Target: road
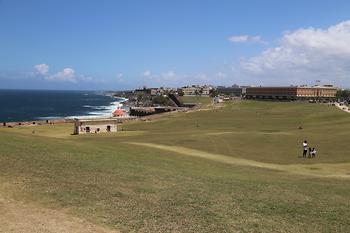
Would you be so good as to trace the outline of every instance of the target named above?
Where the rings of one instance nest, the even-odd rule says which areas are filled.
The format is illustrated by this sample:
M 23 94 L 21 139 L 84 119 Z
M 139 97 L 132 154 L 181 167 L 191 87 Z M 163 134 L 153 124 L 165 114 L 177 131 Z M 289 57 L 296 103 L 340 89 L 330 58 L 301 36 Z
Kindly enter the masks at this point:
M 350 113 L 350 107 L 348 107 L 344 105 L 341 106 L 339 103 L 335 103 L 335 106 L 339 108 L 340 109 L 345 112 Z

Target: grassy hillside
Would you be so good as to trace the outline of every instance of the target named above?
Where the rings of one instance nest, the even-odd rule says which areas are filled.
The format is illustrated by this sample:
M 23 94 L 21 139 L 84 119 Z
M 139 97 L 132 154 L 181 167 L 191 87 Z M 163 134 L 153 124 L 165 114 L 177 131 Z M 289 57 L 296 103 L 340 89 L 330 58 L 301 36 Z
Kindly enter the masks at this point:
M 299 103 L 248 102 L 242 102 L 235 104 L 228 103 L 222 108 L 209 111 L 199 111 L 191 113 L 181 113 L 168 118 L 146 124 L 140 123 L 133 124 L 123 127 L 127 130 L 131 130 L 147 132 L 149 136 L 134 138 L 137 140 L 172 145 L 177 145 L 237 157 L 247 158 L 265 162 L 284 163 L 345 162 L 350 162 L 348 140 L 346 136 L 350 130 L 350 120 L 349 115 L 338 110 L 331 106 Z M 301 154 L 301 144 L 304 139 L 309 141 L 310 145 L 317 148 L 319 152 L 317 160 L 301 160 L 297 157 Z
M 213 101 L 212 100 L 210 97 L 204 96 L 183 96 L 179 98 L 181 99 L 180 100 L 184 103 L 190 103 L 203 104 L 206 105 L 204 104 L 209 104 Z
M 105 225 L 123 232 L 137 231 L 146 232 L 313 232 L 350 232 L 350 189 L 349 180 L 350 146 L 347 139 L 350 128 L 350 116 L 330 106 L 296 103 L 241 102 L 224 104 L 221 108 L 185 113 L 173 114 L 152 122 L 133 122 L 119 126 L 124 130 L 116 134 L 71 136 L 72 125 L 64 125 L 9 128 L 0 128 L 0 194 L 16 200 L 30 202 L 56 209 L 64 209 L 97 224 Z M 317 148 L 319 153 L 316 159 L 300 159 L 301 143 L 305 138 Z

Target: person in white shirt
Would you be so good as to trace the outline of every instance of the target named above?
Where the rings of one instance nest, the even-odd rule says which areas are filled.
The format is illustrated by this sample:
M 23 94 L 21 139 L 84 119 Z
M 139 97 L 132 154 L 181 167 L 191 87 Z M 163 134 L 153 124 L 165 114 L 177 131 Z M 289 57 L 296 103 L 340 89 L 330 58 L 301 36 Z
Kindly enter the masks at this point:
M 306 140 L 303 142 L 303 158 L 306 158 L 308 149 L 308 144 Z

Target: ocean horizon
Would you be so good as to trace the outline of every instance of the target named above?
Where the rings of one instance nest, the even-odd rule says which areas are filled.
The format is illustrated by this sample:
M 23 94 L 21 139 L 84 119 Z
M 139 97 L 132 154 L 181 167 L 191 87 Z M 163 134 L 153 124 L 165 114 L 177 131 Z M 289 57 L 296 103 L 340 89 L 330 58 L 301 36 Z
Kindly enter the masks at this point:
M 46 120 L 63 118 L 86 117 L 97 117 L 110 116 L 114 109 L 125 99 L 110 96 L 105 94 L 103 91 L 90 91 L 68 90 L 28 90 L 0 89 L 0 122 L 12 122 L 25 121 Z

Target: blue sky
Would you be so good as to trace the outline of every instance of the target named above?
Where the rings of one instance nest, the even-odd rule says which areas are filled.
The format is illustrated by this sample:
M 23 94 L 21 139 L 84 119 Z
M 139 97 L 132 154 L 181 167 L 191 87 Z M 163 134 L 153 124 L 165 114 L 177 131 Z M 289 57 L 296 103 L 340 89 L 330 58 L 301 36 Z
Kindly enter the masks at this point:
M 145 86 L 179 86 L 188 84 L 203 83 L 218 85 L 246 84 L 266 85 L 312 84 L 318 78 L 324 83 L 333 83 L 339 86 L 349 86 L 350 62 L 350 50 L 340 47 L 350 41 L 350 16 L 350 1 L 325 1 L 313 0 L 305 1 L 269 0 L 264 1 L 252 0 L 239 1 L 227 0 L 208 1 L 186 0 L 110 1 L 26 0 L 0 0 L 0 88 L 63 89 L 124 89 Z

